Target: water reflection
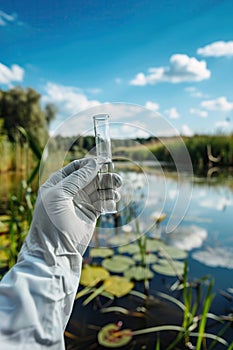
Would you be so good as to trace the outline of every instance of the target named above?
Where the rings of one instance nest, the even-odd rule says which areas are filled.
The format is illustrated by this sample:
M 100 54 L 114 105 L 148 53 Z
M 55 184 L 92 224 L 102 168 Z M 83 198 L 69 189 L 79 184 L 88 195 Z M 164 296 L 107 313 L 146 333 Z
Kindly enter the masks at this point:
M 135 217 L 138 219 L 143 233 L 151 237 L 159 237 L 168 244 L 179 248 L 188 251 L 190 258 L 201 263 L 206 266 L 212 267 L 233 268 L 233 252 L 232 219 L 233 193 L 227 185 L 223 185 L 211 184 L 207 181 L 194 183 L 192 196 L 189 207 L 180 224 L 175 229 L 168 233 L 166 229 L 167 223 L 171 216 L 180 215 L 178 207 L 176 214 L 173 210 L 178 194 L 177 182 L 175 178 L 167 176 L 165 181 L 164 176 L 157 174 L 150 174 L 147 178 L 146 184 L 142 175 L 131 172 L 127 172 L 127 183 L 125 187 L 126 194 L 129 186 L 131 192 L 124 203 L 124 195 L 121 205 L 118 235 L 118 240 L 124 245 L 124 237 L 132 231 L 135 232 Z M 164 220 L 156 226 L 156 218 L 165 213 Z M 183 183 L 184 189 L 192 185 L 187 177 Z M 102 222 L 109 227 L 109 219 L 103 217 Z M 102 244 L 106 238 L 106 233 L 102 232 Z M 108 239 L 113 239 L 114 233 L 108 234 Z M 130 238 L 135 240 L 135 235 Z M 132 212 L 127 214 L 127 210 Z M 128 227 L 128 232 L 124 229 Z M 104 243 L 109 245 L 109 241 Z M 135 189 L 132 193 L 132 187 Z M 127 238 L 129 243 L 130 237 Z
M 162 234 L 161 238 L 169 245 L 175 246 L 179 248 L 188 251 L 194 250 L 192 249 L 196 248 L 200 248 L 203 244 L 203 242 L 207 239 L 208 235 L 207 230 L 199 226 L 193 225 L 189 225 L 191 226 L 186 226 L 180 227 L 176 229 L 171 233 L 167 234 Z

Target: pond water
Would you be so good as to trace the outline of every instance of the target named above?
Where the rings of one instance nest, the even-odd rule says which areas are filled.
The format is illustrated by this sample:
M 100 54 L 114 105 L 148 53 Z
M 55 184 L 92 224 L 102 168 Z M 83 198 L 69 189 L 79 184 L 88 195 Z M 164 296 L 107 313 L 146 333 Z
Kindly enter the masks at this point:
M 112 216 L 101 216 L 95 235 L 91 243 L 91 247 L 112 247 L 116 249 L 127 243 L 135 244 L 135 232 L 139 227 L 140 235 L 150 238 L 158 238 L 167 244 L 185 250 L 188 254 L 188 275 L 190 280 L 200 279 L 204 276 L 211 276 L 214 280 L 213 292 L 216 294 L 210 311 L 218 315 L 225 315 L 233 312 L 233 199 L 233 192 L 228 180 L 220 183 L 217 179 L 191 178 L 185 175 L 180 179 L 170 173 L 165 175 L 162 171 L 142 173 L 128 171 L 127 173 L 119 171 L 124 180 L 124 185 L 121 191 L 122 198 L 118 205 L 119 214 L 116 219 Z M 68 329 L 77 335 L 79 327 L 84 327 L 82 336 L 91 341 L 80 345 L 80 349 L 91 347 L 101 349 L 95 342 L 95 334 L 99 327 L 112 322 L 122 321 L 125 327 L 136 329 L 146 328 L 166 324 L 182 324 L 182 313 L 171 303 L 150 305 L 148 310 L 149 316 L 146 320 L 128 316 L 103 314 L 99 311 L 98 306 L 91 306 L 83 307 L 80 301 L 75 304 L 73 314 Z M 170 288 L 177 279 L 174 277 L 157 274 L 150 282 L 149 293 L 154 296 L 158 292 L 170 293 Z M 156 336 L 151 334 L 137 339 L 133 349 L 155 349 Z M 136 310 L 140 304 L 131 297 L 124 297 L 112 304 L 133 310 Z M 161 337 L 161 349 L 165 349 L 174 335 L 168 332 L 165 337 Z M 233 340 L 233 332 L 231 327 L 224 335 L 230 344 Z M 135 288 L 143 292 L 143 286 L 141 282 L 136 282 Z M 181 300 L 183 294 L 178 291 L 172 295 Z M 227 349 L 223 345 L 215 344 L 214 349 Z M 89 259 L 89 249 L 85 254 L 84 261 Z M 216 334 L 219 329 L 212 329 Z M 158 223 L 158 218 L 164 218 Z M 150 251 L 150 246 L 146 249 Z
M 195 276 L 202 274 L 211 274 L 216 280 L 216 288 L 226 288 L 233 289 L 233 191 L 228 181 L 219 183 L 217 179 L 192 178 L 185 176 L 179 181 L 170 174 L 166 177 L 163 173 L 143 174 L 128 171 L 127 174 L 121 173 L 124 180 L 124 187 L 122 191 L 122 198 L 118 208 L 119 212 L 118 223 L 119 228 L 118 235 L 123 236 L 127 235 L 127 229 L 135 231 L 135 221 L 139 223 L 141 233 L 149 237 L 159 237 L 169 245 L 175 246 L 187 251 L 189 256 L 190 273 Z M 102 216 L 100 224 L 98 246 L 108 246 L 111 239 L 116 233 L 112 228 L 115 224 L 108 217 Z M 159 225 L 155 225 L 155 220 L 165 213 L 165 218 Z M 115 244 L 120 245 L 124 243 L 124 239 Z M 131 215 L 128 214 L 131 209 Z
M 160 170 L 155 172 L 150 169 L 146 172 L 124 171 L 120 168 L 116 171 L 121 174 L 124 181 L 121 191 L 122 198 L 118 205 L 119 214 L 115 216 L 102 216 L 100 220 L 90 247 L 111 247 L 115 249 L 127 243 L 135 243 L 136 236 L 145 236 L 149 238 L 159 238 L 167 244 L 188 251 L 188 274 L 190 279 L 194 280 L 207 275 L 214 277 L 214 288 L 215 296 L 211 311 L 219 315 L 233 313 L 233 200 L 232 179 L 230 175 L 221 183 L 217 178 L 192 178 L 188 175 L 184 174 L 179 178 L 172 173 L 166 173 Z M 123 320 L 124 324 L 133 329 L 139 329 L 169 322 L 173 324 L 182 324 L 182 315 L 174 305 L 150 305 L 148 319 L 142 319 L 119 315 L 102 314 L 96 306 L 93 314 L 93 304 L 83 307 L 81 302 L 76 302 L 68 329 L 76 334 L 81 332 L 81 339 L 85 340 L 78 346 L 79 350 L 88 348 L 101 349 L 96 342 L 96 333 L 99 327 L 107 323 Z M 167 293 L 171 285 L 175 282 L 177 278 L 157 274 L 155 278 L 150 282 L 150 294 L 155 294 L 159 291 Z M 133 349 L 155 349 L 155 336 L 141 337 Z M 7 187 L 1 185 L 1 198 L 7 198 L 8 193 L 13 190 L 17 182 L 13 176 L 13 181 L 1 179 L 1 183 L 5 183 Z M 132 298 L 121 298 L 119 302 L 117 300 L 112 304 L 137 310 L 139 303 Z M 233 332 L 231 327 L 225 335 L 229 342 L 233 341 Z M 135 289 L 143 291 L 142 283 L 137 281 Z M 216 345 L 213 349 L 226 349 L 220 345 Z M 83 258 L 89 260 L 89 249 Z M 177 292 L 176 297 L 181 297 L 181 293 Z M 167 338 L 168 344 L 170 335 L 168 333 Z M 133 234 L 139 229 L 138 235 Z M 148 252 L 151 247 L 147 247 Z

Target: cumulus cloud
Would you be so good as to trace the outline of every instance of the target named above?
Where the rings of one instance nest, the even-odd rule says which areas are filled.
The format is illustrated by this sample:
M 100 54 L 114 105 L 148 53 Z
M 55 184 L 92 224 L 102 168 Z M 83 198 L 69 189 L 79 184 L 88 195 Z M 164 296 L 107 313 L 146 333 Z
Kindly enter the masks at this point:
M 53 103 L 58 106 L 60 112 L 64 113 L 66 115 L 71 115 L 82 110 L 87 109 L 100 104 L 100 102 L 96 100 L 89 100 L 87 96 L 79 89 L 75 87 L 59 85 L 54 83 L 48 82 L 45 87 L 45 93 L 43 97 L 43 102 L 49 102 Z
M 17 17 L 17 15 L 15 14 L 8 14 L 1 10 L 0 11 L 0 26 L 5 26 L 16 21 Z
M 199 91 L 196 87 L 192 86 L 185 88 L 185 92 L 186 90 L 190 95 L 191 97 L 198 98 L 208 98 L 208 95 L 203 93 L 204 92 Z
M 145 105 L 145 108 L 149 109 L 153 111 L 158 111 L 159 109 L 159 104 L 155 102 L 149 101 L 147 101 Z
M 181 116 L 180 115 L 175 107 L 172 107 L 172 108 L 165 110 L 164 114 L 165 112 L 165 116 L 166 115 L 171 119 L 177 119 Z
M 218 57 L 229 56 L 233 56 L 233 41 L 217 41 L 198 49 L 197 52 L 199 54 L 206 57 Z
M 10 85 L 12 82 L 20 82 L 23 80 L 24 74 L 24 69 L 18 65 L 17 64 L 13 64 L 11 67 L 7 67 L 7 66 L 1 63 L 0 64 L 0 84 Z
M 233 110 L 233 102 L 227 101 L 227 97 L 223 96 L 216 99 L 210 100 L 206 100 L 201 103 L 201 106 L 206 109 L 208 110 L 215 111 L 220 111 L 227 112 Z
M 199 61 L 194 57 L 190 57 L 184 54 L 173 54 L 170 59 L 170 66 L 166 67 L 155 67 L 149 68 L 148 73 L 146 74 L 142 72 L 138 73 L 135 78 L 130 81 L 130 85 L 140 86 L 144 86 L 148 84 L 152 85 L 160 82 L 164 82 L 177 83 L 194 81 L 196 82 L 211 78 L 210 77 L 211 73 L 207 68 L 205 60 Z
M 208 116 L 208 112 L 207 111 L 193 108 L 190 108 L 189 113 L 190 111 L 190 114 L 196 115 L 200 117 L 204 118 Z
M 215 123 L 215 126 L 216 128 L 221 130 L 222 131 L 229 131 L 229 127 L 230 125 L 229 121 L 225 120 L 223 121 L 219 121 Z
M 181 130 L 181 134 L 184 136 L 189 136 L 187 137 L 192 136 L 193 136 L 194 133 L 193 132 L 189 127 L 188 125 L 182 125 Z

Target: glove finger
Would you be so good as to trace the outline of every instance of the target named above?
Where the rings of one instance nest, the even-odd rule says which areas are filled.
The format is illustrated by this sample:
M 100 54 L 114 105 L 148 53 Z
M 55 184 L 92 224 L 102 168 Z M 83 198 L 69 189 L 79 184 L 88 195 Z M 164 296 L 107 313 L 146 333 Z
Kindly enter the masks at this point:
M 123 183 L 123 179 L 122 178 L 119 174 L 115 173 L 112 173 L 112 184 L 114 189 L 120 188 L 121 187 Z
M 86 160 L 81 163 L 79 169 L 74 171 L 69 175 L 62 180 L 61 183 L 64 193 L 70 195 L 68 196 L 74 197 L 80 189 L 82 189 L 86 186 L 95 178 L 97 174 L 99 169 L 99 166 L 94 158 L 87 158 Z
M 51 175 L 48 179 L 43 185 L 43 187 L 49 187 L 58 183 L 64 178 L 73 172 L 73 171 L 78 170 L 82 163 L 86 161 L 86 159 L 81 159 L 79 160 L 75 160 Z

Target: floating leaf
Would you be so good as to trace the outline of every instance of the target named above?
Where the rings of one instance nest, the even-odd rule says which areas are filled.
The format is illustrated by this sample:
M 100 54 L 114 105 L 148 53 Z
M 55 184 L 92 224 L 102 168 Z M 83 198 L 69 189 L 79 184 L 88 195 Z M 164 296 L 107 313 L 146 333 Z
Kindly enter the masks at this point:
M 145 254 L 145 260 L 146 264 L 148 264 L 155 263 L 158 259 L 158 258 L 155 254 L 149 253 L 147 254 Z M 133 259 L 139 262 L 141 261 L 141 254 L 135 254 L 134 256 L 133 254 Z
M 108 239 L 108 243 L 112 245 L 113 246 L 119 246 L 124 245 L 137 240 L 139 237 L 139 235 L 135 233 L 125 233 L 111 237 Z
M 174 246 L 164 246 L 166 247 L 161 247 L 159 250 L 159 255 L 163 257 L 165 257 L 169 256 L 170 258 L 177 259 L 185 259 L 187 256 L 187 252 L 178 248 Z
M 108 324 L 101 329 L 98 334 L 98 341 L 100 345 L 110 348 L 117 348 L 123 346 L 124 346 L 130 342 L 132 338 L 132 331 L 129 329 L 120 329 L 120 327 L 116 324 Z
M 108 239 L 108 243 L 112 245 L 113 246 L 119 246 L 127 244 L 131 241 L 130 240 L 127 235 L 116 235 L 118 236 L 114 236 Z
M 113 255 L 114 253 L 113 249 L 107 248 L 92 248 L 90 251 L 90 257 L 95 258 L 93 257 L 98 257 L 105 258 Z
M 87 265 L 83 268 L 80 280 L 80 284 L 84 285 L 85 286 L 94 286 L 99 282 L 109 277 L 109 272 L 105 269 L 103 267 L 97 266 L 91 266 Z
M 139 253 L 139 248 L 138 244 L 132 243 L 133 244 L 129 244 L 121 246 L 118 248 L 118 252 L 122 254 L 122 253 L 135 254 Z
M 130 280 L 134 279 L 135 280 L 139 281 L 147 279 L 152 279 L 154 276 L 153 272 L 147 268 L 140 266 L 133 266 L 124 272 L 124 276 Z
M 147 250 L 151 252 L 155 252 L 159 251 L 160 248 L 163 248 L 168 246 L 162 241 L 158 239 L 147 239 L 146 246 Z
M 183 262 L 179 261 L 172 261 L 172 263 L 170 263 L 165 259 L 159 259 L 159 264 L 156 264 L 152 265 L 152 269 L 158 273 L 161 274 L 169 276 L 174 276 L 181 275 L 183 274 L 184 264 Z
M 134 283 L 128 280 L 127 278 L 118 276 L 111 276 L 105 280 L 104 283 L 104 289 L 108 292 L 116 296 L 117 297 L 121 297 L 127 294 L 131 291 L 134 286 Z
M 121 255 L 117 255 L 110 258 L 104 259 L 102 262 L 102 266 L 106 269 L 112 272 L 119 273 L 123 272 L 129 268 L 129 266 L 131 266 L 135 264 L 134 260 L 132 258 L 125 256 Z

